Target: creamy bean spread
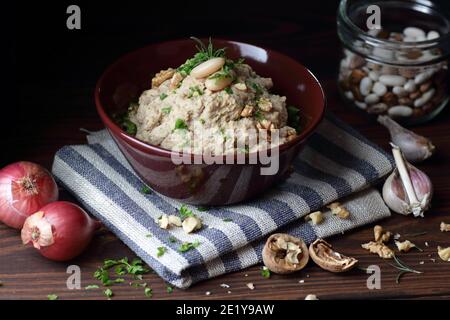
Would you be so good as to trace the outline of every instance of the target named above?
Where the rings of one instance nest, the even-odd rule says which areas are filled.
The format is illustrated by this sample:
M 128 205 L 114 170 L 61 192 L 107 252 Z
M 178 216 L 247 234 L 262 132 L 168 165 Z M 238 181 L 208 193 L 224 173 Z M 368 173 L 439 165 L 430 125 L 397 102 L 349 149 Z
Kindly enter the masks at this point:
M 137 103 L 131 105 L 127 114 L 120 124 L 139 139 L 156 146 L 175 151 L 187 151 L 191 153 L 219 155 L 240 152 L 252 152 L 282 144 L 295 138 L 299 129 L 299 112 L 296 107 L 286 107 L 286 97 L 270 93 L 273 83 L 271 78 L 262 77 L 255 73 L 251 67 L 242 60 L 234 61 L 226 58 L 224 49 L 214 50 L 211 43 L 207 46 L 200 44 L 198 53 L 176 69 L 161 70 L 152 80 L 152 88 L 143 92 Z M 256 132 L 258 136 L 256 143 L 252 143 L 251 132 Z M 270 133 L 277 134 L 275 140 Z

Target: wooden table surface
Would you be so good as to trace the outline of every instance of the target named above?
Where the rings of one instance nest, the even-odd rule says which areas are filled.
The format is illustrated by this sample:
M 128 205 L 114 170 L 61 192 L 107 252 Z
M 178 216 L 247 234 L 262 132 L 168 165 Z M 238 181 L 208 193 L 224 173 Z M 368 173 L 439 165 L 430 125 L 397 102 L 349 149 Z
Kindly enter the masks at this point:
M 92 95 L 95 81 L 103 69 L 123 53 L 151 42 L 191 35 L 216 35 L 271 47 L 294 57 L 312 70 L 323 84 L 327 96 L 329 109 L 336 113 L 339 117 L 359 130 L 370 140 L 388 149 L 389 135 L 384 129 L 343 104 L 337 95 L 336 76 L 339 54 L 339 44 L 335 27 L 336 3 L 309 4 L 303 10 L 281 9 L 268 13 L 256 8 L 248 18 L 255 23 L 245 22 L 243 29 L 235 26 L 227 31 L 214 24 L 209 34 L 200 28 L 201 20 L 192 18 L 192 30 L 180 30 L 170 24 L 164 25 L 157 31 L 128 26 L 128 33 L 124 31 L 117 16 L 132 14 L 114 7 L 99 18 L 100 22 L 95 23 L 99 9 L 88 7 L 91 13 L 86 20 L 87 30 L 75 35 L 64 29 L 48 39 L 43 37 L 43 44 L 31 61 L 25 49 L 32 45 L 17 40 L 13 64 L 16 68 L 17 83 L 14 109 L 10 110 L 23 126 L 12 125 L 4 127 L 8 139 L 1 140 L 1 166 L 20 160 L 30 160 L 50 168 L 55 151 L 63 145 L 85 143 L 85 134 L 78 129 L 101 130 L 102 125 L 95 111 Z M 333 274 L 320 269 L 312 263 L 299 273 L 287 276 L 272 275 L 270 279 L 263 278 L 260 273 L 261 265 L 197 284 L 186 290 L 174 289 L 173 293 L 166 293 L 166 284 L 155 274 L 145 275 L 144 279 L 153 290 L 153 299 L 302 299 L 311 292 L 322 299 L 370 299 L 375 298 L 450 299 L 450 264 L 438 259 L 436 246 L 450 246 L 450 234 L 438 231 L 441 220 L 450 223 L 450 111 L 448 107 L 434 121 L 416 128 L 417 132 L 431 138 L 437 148 L 436 156 L 419 166 L 432 178 L 435 190 L 433 206 L 424 219 L 416 219 L 395 214 L 379 223 L 387 229 L 400 234 L 422 232 L 427 234 L 409 239 L 425 250 L 421 252 L 414 250 L 400 256 L 405 262 L 424 273 L 406 275 L 398 285 L 395 280 L 398 271 L 363 249 L 359 245 L 372 239 L 372 224 L 329 239 L 337 251 L 356 257 L 363 268 L 374 264 L 381 266 L 381 290 L 370 290 L 366 288 L 367 273 L 357 270 L 344 274 Z M 86 252 L 70 263 L 57 263 L 44 259 L 34 249 L 21 245 L 19 232 L 0 225 L 0 299 L 47 299 L 47 294 L 57 294 L 60 299 L 106 299 L 101 289 L 91 290 L 70 290 L 66 288 L 66 267 L 71 264 L 80 266 L 82 273 L 82 286 L 97 283 L 92 274 L 105 258 L 135 257 L 133 252 L 107 230 L 100 231 Z M 136 289 L 125 283 L 113 286 L 114 299 L 144 299 L 143 289 Z M 43 31 L 49 30 L 64 19 L 48 19 Z M 106 20 L 116 22 L 108 29 L 99 26 Z M 61 190 L 61 198 L 73 200 L 66 191 Z M 256 288 L 252 291 L 245 285 L 251 281 Z M 222 283 L 228 284 L 231 288 L 221 288 Z M 132 12 L 138 15 L 139 8 Z

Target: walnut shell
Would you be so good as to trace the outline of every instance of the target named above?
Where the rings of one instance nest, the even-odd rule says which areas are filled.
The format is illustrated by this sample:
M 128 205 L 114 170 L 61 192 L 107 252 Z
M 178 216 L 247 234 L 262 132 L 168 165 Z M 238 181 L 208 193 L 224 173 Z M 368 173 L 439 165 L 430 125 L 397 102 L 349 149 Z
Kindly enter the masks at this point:
M 309 246 L 309 253 L 313 261 L 319 266 L 323 269 L 328 271 L 337 273 L 341 272 L 345 272 L 351 270 L 358 262 L 358 260 L 354 258 L 345 256 L 332 250 L 332 246 L 323 239 L 318 239 Z
M 262 253 L 264 265 L 271 271 L 278 274 L 286 274 L 301 270 L 305 267 L 309 260 L 309 254 L 307 246 L 303 240 L 286 234 L 277 233 L 270 236 L 267 240 Z M 292 262 L 292 254 L 294 253 L 298 263 L 293 263 L 289 261 L 290 258 Z M 286 247 L 284 249 L 280 247 L 280 244 L 286 243 Z M 299 249 L 295 253 L 295 248 Z M 290 250 L 290 248 L 294 248 L 294 250 Z

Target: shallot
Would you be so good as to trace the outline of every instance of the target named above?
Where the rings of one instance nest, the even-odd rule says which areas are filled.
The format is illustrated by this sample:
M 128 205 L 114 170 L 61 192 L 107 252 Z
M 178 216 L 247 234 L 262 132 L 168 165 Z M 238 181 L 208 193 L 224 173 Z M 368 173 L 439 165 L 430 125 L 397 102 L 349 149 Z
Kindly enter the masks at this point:
M 403 127 L 395 121 L 387 116 L 378 116 L 378 122 L 388 129 L 390 133 L 392 142 L 400 148 L 403 153 L 404 157 L 410 162 L 417 163 L 431 157 L 435 150 L 435 147 L 429 139 L 425 137 L 419 135 Z
M 58 199 L 58 188 L 56 182 L 48 171 L 41 166 L 30 162 L 23 161 L 11 164 L 0 170 L 0 221 L 13 228 L 21 229 L 26 218 L 37 211 L 43 206 Z
M 93 237 L 94 231 L 100 227 L 100 222 L 93 219 L 82 209 L 78 206 L 72 203 L 63 201 L 58 201 L 49 204 L 43 207 L 37 212 L 26 219 L 21 234 L 23 244 L 31 243 L 42 255 L 52 260 L 59 261 L 67 261 L 81 254 L 87 246 Z

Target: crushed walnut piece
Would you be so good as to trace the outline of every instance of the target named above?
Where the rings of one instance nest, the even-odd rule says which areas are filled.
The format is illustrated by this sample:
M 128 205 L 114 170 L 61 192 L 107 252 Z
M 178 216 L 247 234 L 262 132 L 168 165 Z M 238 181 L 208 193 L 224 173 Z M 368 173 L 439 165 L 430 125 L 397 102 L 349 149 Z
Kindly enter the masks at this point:
M 400 252 L 407 252 L 412 248 L 416 247 L 416 245 L 408 240 L 406 240 L 402 242 L 400 241 L 395 241 L 395 243 L 397 247 Z
M 445 248 L 438 246 L 438 249 L 437 247 L 439 257 L 444 261 L 450 262 L 450 247 Z
M 440 231 L 443 232 L 449 232 L 450 230 L 450 224 L 444 223 L 446 222 L 441 222 L 440 227 Z
M 172 90 L 176 89 L 180 83 L 183 79 L 183 77 L 179 72 L 175 72 L 172 77 L 170 82 L 169 89 Z
M 311 221 L 313 225 L 315 225 L 320 224 L 323 220 L 323 215 L 321 211 L 316 211 L 311 213 L 305 217 L 305 221 Z
M 393 234 L 389 231 L 384 231 L 383 227 L 379 225 L 376 225 L 373 230 L 374 230 L 374 236 L 375 242 L 380 242 L 384 243 L 389 241 L 392 235 Z
M 394 256 L 394 252 L 387 246 L 384 243 L 371 241 L 371 242 L 364 244 L 360 245 L 365 249 L 368 250 L 372 253 L 374 253 L 378 254 L 381 258 L 385 259 L 389 259 L 393 257 Z
M 183 230 L 188 234 L 193 232 L 202 228 L 202 223 L 201 219 L 194 215 L 193 215 L 184 219 L 182 223 Z
M 348 219 L 350 215 L 350 212 L 338 202 L 335 202 L 330 204 L 326 207 L 330 209 L 332 214 L 337 216 L 342 219 Z
M 158 225 L 163 229 L 168 229 L 173 226 L 181 227 L 182 223 L 180 217 L 174 215 L 170 215 L 164 214 L 158 218 L 157 221 Z
M 254 106 L 248 105 L 246 105 L 241 112 L 240 116 L 243 117 L 251 117 L 253 114 L 255 110 Z
M 154 88 L 158 87 L 165 81 L 171 78 L 175 73 L 175 69 L 171 68 L 168 68 L 168 69 L 160 71 L 153 77 L 152 82 L 152 88 Z

